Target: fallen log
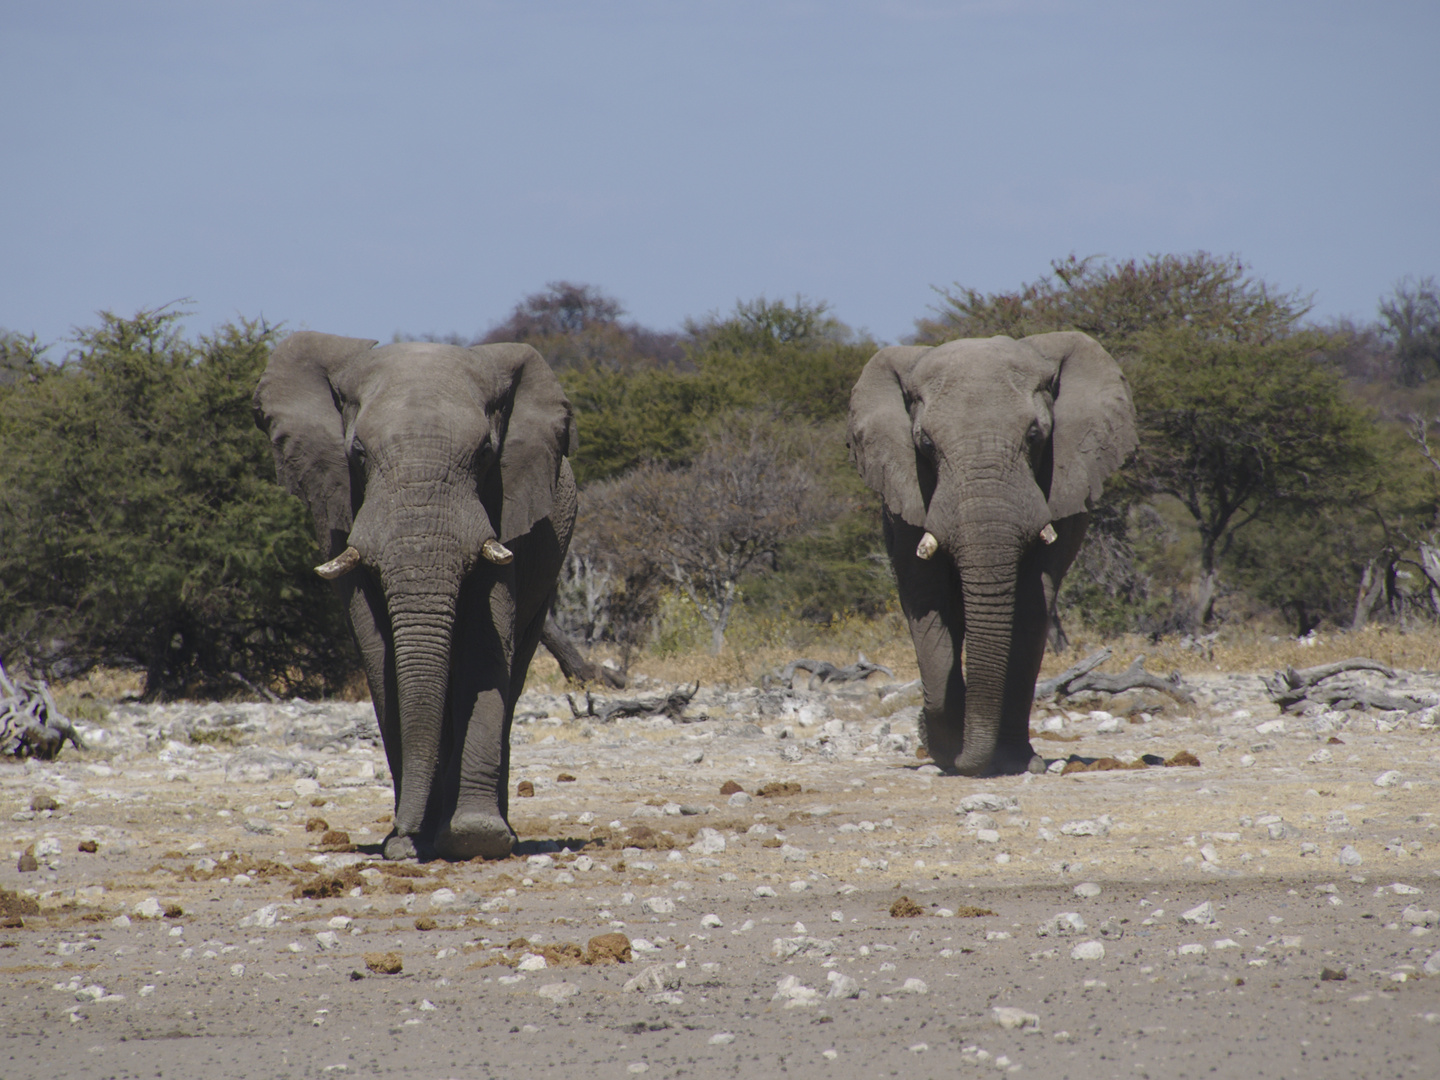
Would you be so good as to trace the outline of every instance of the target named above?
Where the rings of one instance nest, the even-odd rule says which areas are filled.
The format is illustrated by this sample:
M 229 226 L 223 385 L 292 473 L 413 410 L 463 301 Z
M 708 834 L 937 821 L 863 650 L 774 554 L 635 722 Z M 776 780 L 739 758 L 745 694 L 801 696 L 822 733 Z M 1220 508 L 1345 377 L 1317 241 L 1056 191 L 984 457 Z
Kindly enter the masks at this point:
M 1346 660 L 1304 669 L 1288 668 L 1262 680 L 1273 701 L 1285 712 L 1296 713 L 1313 704 L 1337 709 L 1371 708 L 1383 711 L 1415 712 L 1428 707 L 1431 703 L 1411 696 L 1369 686 L 1356 679 L 1331 680 L 1350 672 L 1375 672 L 1387 678 L 1397 678 L 1397 672 L 1384 664 L 1368 658 L 1353 657 Z
M 1042 700 L 1058 694 L 1063 695 L 1064 688 L 1110 658 L 1113 654 L 1110 647 L 1106 647 L 1074 665 L 1057 676 L 1037 683 L 1034 694 L 1035 700 Z
M 614 700 L 597 702 L 593 694 L 586 692 L 585 710 L 582 712 L 571 695 L 566 696 L 575 718 L 594 717 L 605 724 L 619 718 L 661 716 L 680 722 L 694 722 L 708 717 L 685 717 L 684 711 L 698 691 L 699 685 L 698 679 L 692 687 L 681 686 L 667 694 L 648 698 Z
M 1144 670 L 1145 657 L 1141 655 L 1122 673 L 1111 675 L 1093 670 L 1111 656 L 1111 650 L 1107 647 L 1056 678 L 1037 685 L 1035 695 L 1037 699 L 1053 696 L 1057 699 L 1086 692 L 1099 692 L 1113 695 L 1137 689 L 1150 689 L 1167 695 L 1185 704 L 1193 704 L 1194 699 L 1176 673 L 1168 678 L 1162 678 Z
M 810 674 L 809 689 L 828 682 L 840 683 L 863 680 L 878 672 L 893 677 L 894 673 L 887 667 L 871 662 L 860 651 L 856 663 L 842 667 L 823 661 L 808 659 L 795 659 L 785 666 L 780 675 L 781 683 L 792 688 L 796 671 L 805 671 Z

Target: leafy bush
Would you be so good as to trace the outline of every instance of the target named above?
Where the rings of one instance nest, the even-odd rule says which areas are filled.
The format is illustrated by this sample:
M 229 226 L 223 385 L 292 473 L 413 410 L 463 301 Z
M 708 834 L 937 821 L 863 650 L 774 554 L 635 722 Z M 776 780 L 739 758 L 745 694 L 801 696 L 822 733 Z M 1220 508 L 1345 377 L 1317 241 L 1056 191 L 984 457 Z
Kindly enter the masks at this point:
M 252 421 L 251 395 L 276 337 L 273 328 L 257 323 L 231 324 L 193 343 L 181 337 L 176 311 L 143 311 L 128 320 L 102 313 L 100 326 L 79 332 L 76 349 L 62 365 L 42 367 L 0 391 L 0 648 L 9 664 L 18 661 L 52 675 L 73 674 L 99 664 L 144 666 L 148 698 L 233 692 L 245 683 L 316 694 L 337 686 L 354 666 L 348 636 L 328 588 L 309 571 L 315 551 L 311 525 L 300 504 L 276 485 L 269 446 Z

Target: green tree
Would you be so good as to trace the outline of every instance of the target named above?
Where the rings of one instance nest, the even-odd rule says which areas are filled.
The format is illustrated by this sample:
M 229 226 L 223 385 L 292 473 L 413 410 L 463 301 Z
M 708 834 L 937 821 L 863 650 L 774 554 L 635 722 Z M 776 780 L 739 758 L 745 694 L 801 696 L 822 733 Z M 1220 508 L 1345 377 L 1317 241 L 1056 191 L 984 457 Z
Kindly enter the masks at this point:
M 1432 276 L 1413 282 L 1409 280 L 1398 283 L 1391 295 L 1380 302 L 1379 311 L 1386 338 L 1393 344 L 1398 378 L 1404 385 L 1415 386 L 1440 374 L 1440 289 Z
M 269 445 L 253 424 L 250 398 L 276 335 L 272 327 L 244 321 L 191 343 L 181 336 L 176 311 L 143 311 L 128 320 L 103 312 L 99 326 L 80 332 L 72 358 L 0 396 L 0 640 L 4 653 L 54 674 L 104 664 L 144 666 L 147 697 L 231 691 L 241 682 L 322 693 L 354 669 L 347 638 L 329 590 L 310 571 L 314 543 L 303 507 L 275 485 Z

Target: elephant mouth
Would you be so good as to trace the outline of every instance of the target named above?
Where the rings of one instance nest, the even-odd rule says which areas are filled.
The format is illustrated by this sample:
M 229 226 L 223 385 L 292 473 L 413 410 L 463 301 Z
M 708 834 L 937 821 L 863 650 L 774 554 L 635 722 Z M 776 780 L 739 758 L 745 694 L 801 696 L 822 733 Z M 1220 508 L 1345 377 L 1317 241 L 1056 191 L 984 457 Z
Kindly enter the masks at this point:
M 928 529 L 922 536 L 916 550 L 916 555 L 920 560 L 928 560 L 934 557 L 940 546 L 938 539 Z M 1039 533 L 1039 539 L 1047 546 L 1055 543 L 1058 538 L 1058 534 L 1051 523 L 1047 523 Z
M 363 561 L 360 552 L 353 546 L 349 546 L 340 555 L 314 568 L 315 572 L 321 577 L 327 580 L 335 580 L 350 572 Z M 481 549 L 481 555 L 488 561 L 497 565 L 507 565 L 513 561 L 513 552 L 492 537 L 485 541 Z

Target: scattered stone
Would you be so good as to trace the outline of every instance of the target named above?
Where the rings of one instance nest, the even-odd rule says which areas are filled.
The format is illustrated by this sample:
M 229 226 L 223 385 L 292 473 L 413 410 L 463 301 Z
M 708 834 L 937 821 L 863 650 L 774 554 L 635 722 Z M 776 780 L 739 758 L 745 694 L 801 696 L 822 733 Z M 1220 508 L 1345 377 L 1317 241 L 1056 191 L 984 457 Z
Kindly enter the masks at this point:
M 1076 944 L 1072 949 L 1070 954 L 1072 959 L 1081 960 L 1099 960 L 1105 957 L 1105 946 L 1097 939 Z
M 1337 856 L 1337 862 L 1342 866 L 1349 867 L 1358 866 L 1363 863 L 1363 859 L 1359 852 L 1352 845 L 1344 845 L 1340 850 Z
M 921 979 L 912 977 L 906 979 L 901 987 L 901 992 L 917 995 L 926 995 L 929 991 L 928 985 Z
M 860 995 L 861 987 L 857 980 L 838 971 L 832 970 L 826 974 L 830 985 L 826 996 L 833 999 L 857 999 Z
M 1373 782 L 1375 786 L 1383 788 L 1393 787 L 1400 782 L 1402 775 L 1398 770 L 1387 770 L 1375 778 Z
M 1070 836 L 1108 836 L 1109 830 L 1109 822 L 1103 817 L 1094 821 L 1089 819 L 1066 822 L 1061 827 L 1061 833 Z
M 1216 921 L 1213 905 L 1209 900 L 1181 914 L 1179 919 L 1183 923 L 1191 925 L 1208 926 L 1215 925 Z
M 1320 981 L 1346 981 L 1348 978 L 1348 973 L 1344 970 L 1338 970 L 1327 967 L 1323 967 L 1320 976 Z
M 649 897 L 641 903 L 641 908 L 645 913 L 657 915 L 666 915 L 673 914 L 677 908 L 673 899 L 662 896 Z
M 1088 928 L 1086 923 L 1078 913 L 1072 912 L 1064 912 L 1058 914 L 1037 928 L 1037 935 L 1041 937 L 1053 936 L 1058 937 L 1067 937 L 1084 933 Z
M 520 798 L 535 797 L 535 788 L 533 782 L 527 780 L 518 782 L 516 789 L 516 796 Z
M 1015 1007 L 997 1006 L 992 1008 L 992 1018 L 997 1025 L 1007 1030 L 1033 1030 L 1038 1028 L 1039 1020 L 1038 1015 Z
M 1082 898 L 1089 899 L 1099 896 L 1102 890 L 1100 886 L 1093 882 L 1084 882 L 1076 885 L 1073 889 L 1074 894 Z
M 804 985 L 798 976 L 788 975 L 777 981 L 777 989 L 771 1000 L 786 1002 L 784 1008 L 815 1006 L 820 995 L 818 990 Z
M 163 917 L 164 909 L 156 897 L 151 896 L 135 904 L 132 908 L 132 914 L 139 918 L 151 920 Z
M 579 993 L 580 989 L 577 985 L 564 981 L 542 985 L 536 992 L 537 996 L 558 1005 L 568 1000 Z

